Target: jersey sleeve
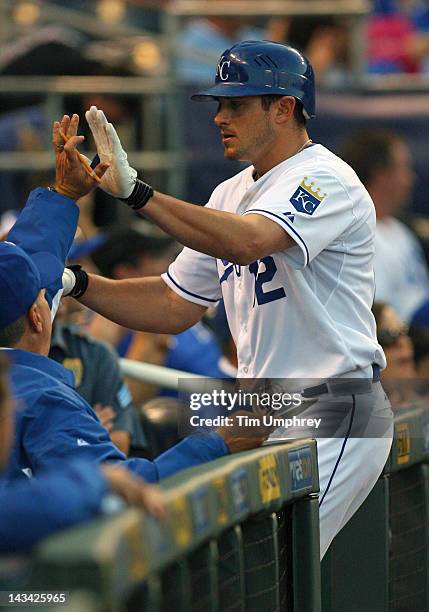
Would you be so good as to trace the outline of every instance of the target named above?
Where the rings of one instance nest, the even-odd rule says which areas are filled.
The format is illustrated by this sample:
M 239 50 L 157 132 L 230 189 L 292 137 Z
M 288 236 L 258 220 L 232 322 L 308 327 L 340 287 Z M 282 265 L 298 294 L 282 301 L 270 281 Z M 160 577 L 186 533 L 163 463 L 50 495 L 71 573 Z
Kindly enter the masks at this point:
M 207 307 L 215 305 L 221 299 L 222 294 L 219 282 L 219 278 L 217 270 L 216 259 L 210 256 L 185 247 L 170 266 L 167 272 L 162 275 L 163 279 L 169 287 L 186 300 Z
M 354 220 L 353 205 L 348 192 L 339 180 L 331 174 L 319 172 L 314 177 L 310 175 L 287 177 L 287 180 L 279 181 L 251 206 L 244 214 L 260 214 L 278 223 L 294 241 L 296 245 L 286 250 L 285 255 L 290 265 L 297 269 L 305 268 L 324 248 L 338 240 Z

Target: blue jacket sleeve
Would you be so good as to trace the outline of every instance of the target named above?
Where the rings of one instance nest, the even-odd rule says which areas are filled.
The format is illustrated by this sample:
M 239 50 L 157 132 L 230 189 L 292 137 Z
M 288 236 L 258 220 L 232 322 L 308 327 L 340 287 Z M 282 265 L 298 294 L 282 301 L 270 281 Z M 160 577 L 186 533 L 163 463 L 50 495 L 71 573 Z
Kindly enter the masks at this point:
M 65 262 L 76 232 L 79 215 L 79 209 L 73 200 L 61 195 L 43 188 L 37 188 L 30 193 L 26 204 L 8 235 L 7 239 L 19 246 L 30 255 L 37 252 L 48 252 L 57 257 L 60 261 Z M 48 299 L 51 304 L 53 296 L 62 288 L 58 282 L 56 286 L 47 288 Z
M 221 436 L 214 432 L 209 434 L 189 436 L 154 460 L 153 462 L 139 458 L 133 459 L 128 459 L 125 463 L 132 471 L 137 473 L 149 482 L 155 482 L 163 479 L 184 469 L 208 462 L 229 454 L 229 449 Z
M 76 462 L 63 464 L 54 471 L 43 474 L 37 478 L 29 480 L 19 480 L 11 485 L 0 489 L 0 553 L 14 553 L 26 551 L 43 538 L 57 531 L 90 519 L 99 513 L 104 495 L 107 491 L 107 484 L 100 470 L 91 462 Z
M 66 259 L 75 235 L 80 210 L 73 200 L 61 195 L 43 188 L 37 188 L 30 193 L 26 204 L 8 235 L 8 239 L 16 244 L 30 254 L 43 251 L 49 252 L 62 261 Z
M 104 461 L 117 462 L 125 459 L 125 455 L 113 444 L 108 433 L 102 426 L 91 407 L 82 399 L 77 400 L 76 396 L 70 398 L 61 393 L 52 390 L 40 396 L 31 410 L 28 410 L 22 421 L 22 429 L 21 442 L 33 473 L 36 475 L 45 470 L 54 467 L 60 462 L 68 461 L 74 458 L 79 458 L 99 463 Z
M 32 412 L 28 412 L 22 425 L 23 433 L 21 443 L 34 474 L 77 456 L 84 459 L 91 459 L 96 462 L 119 462 L 149 482 L 155 482 L 186 468 L 213 460 L 228 454 L 229 450 L 221 436 L 215 432 L 210 434 L 190 436 L 158 457 L 153 462 L 140 458 L 125 460 L 125 456 L 111 441 L 107 432 L 101 425 L 91 407 L 82 399 L 80 404 L 52 391 L 41 395 Z

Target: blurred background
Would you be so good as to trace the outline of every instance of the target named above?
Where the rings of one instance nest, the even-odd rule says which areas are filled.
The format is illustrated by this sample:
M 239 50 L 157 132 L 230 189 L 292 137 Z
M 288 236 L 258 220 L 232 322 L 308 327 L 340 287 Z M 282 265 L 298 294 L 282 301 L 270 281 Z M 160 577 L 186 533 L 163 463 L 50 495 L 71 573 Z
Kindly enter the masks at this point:
M 202 206 L 218 183 L 235 174 L 246 164 L 224 160 L 219 134 L 213 122 L 216 104 L 190 102 L 190 94 L 213 82 L 220 53 L 242 39 L 265 39 L 288 43 L 304 52 L 313 64 L 317 83 L 317 117 L 308 124 L 309 135 L 351 163 L 372 197 L 377 211 L 374 264 L 377 289 L 373 308 L 379 341 L 386 354 L 388 366 L 381 377 L 403 428 L 394 445 L 390 498 L 384 473 L 366 510 L 368 531 L 343 532 L 347 554 L 332 555 L 342 563 L 329 576 L 337 576 L 342 585 L 332 584 L 332 594 L 345 592 L 356 601 L 323 610 L 388 610 L 371 604 L 360 605 L 359 594 L 387 596 L 387 578 L 373 570 L 374 558 L 385 569 L 390 562 L 390 610 L 428 610 L 429 424 L 429 203 L 429 0 L 0 0 L 0 240 L 6 236 L 33 187 L 52 185 L 55 159 L 51 148 L 51 125 L 64 114 L 83 113 L 95 103 L 115 126 L 132 165 L 156 189 Z M 192 591 L 193 610 L 215 609 L 218 600 L 214 593 L 218 567 L 209 555 L 220 555 L 224 610 L 243 609 L 243 577 L 231 583 L 242 570 L 245 549 L 248 597 L 261 597 L 258 610 L 281 609 L 267 604 L 268 591 L 275 596 L 285 577 L 304 581 L 287 592 L 312 595 L 318 588 L 318 545 L 311 511 L 283 509 L 277 518 L 274 495 L 260 510 L 271 513 L 246 523 L 241 533 L 234 521 L 219 546 L 198 547 L 188 561 L 169 566 L 161 585 L 169 594 L 161 607 L 142 605 L 136 584 L 148 569 L 187 543 L 191 529 L 187 510 L 191 497 L 196 547 L 207 534 L 210 499 L 201 493 L 199 474 L 186 500 L 182 488 L 172 491 L 172 526 L 164 532 L 145 518 L 148 536 L 133 523 L 116 524 L 111 548 L 108 529 L 73 540 L 73 534 L 44 557 L 46 574 L 39 574 L 43 587 L 96 584 L 103 592 L 103 610 L 177 609 L 177 597 L 189 603 Z M 126 455 L 154 458 L 179 441 L 178 425 L 183 409 L 175 370 L 234 381 L 237 371 L 237 355 L 222 302 L 197 325 L 175 336 L 126 330 L 66 297 L 56 318 L 50 356 L 74 372 L 78 392 L 89 402 L 114 442 Z M 181 246 L 112 197 L 98 189 L 80 201 L 79 227 L 68 261 L 114 279 L 159 275 L 166 270 Z M 257 499 L 256 461 L 247 474 L 240 467 L 233 478 L 223 477 L 233 518 L 246 516 L 247 495 Z M 91 158 L 95 147 L 84 119 L 79 131 L 87 137 L 81 149 Z M 126 608 L 115 607 L 124 592 L 136 595 Z M 99 610 L 98 605 L 78 601 L 74 610 Z M 14 565 L 8 566 L 15 577 L 5 585 L 22 588 Z M 173 369 L 162 373 L 140 369 L 147 364 Z M 210 536 L 218 537 L 223 519 L 220 512 Z M 408 418 L 405 409 L 423 405 L 424 411 Z M 160 583 L 157 579 L 148 586 L 160 599 Z M 216 475 L 216 495 L 223 499 L 223 486 Z M 288 567 L 280 581 L 273 567 Z M 143 542 L 145 564 L 140 559 L 139 542 Z M 318 512 L 318 499 L 311 499 L 314 511 Z M 5 565 L 0 558 L 0 584 Z M 320 609 L 303 604 L 301 610 Z M 297 498 L 293 483 L 290 494 Z
M 213 82 L 219 54 L 239 40 L 266 39 L 288 43 L 304 52 L 314 65 L 318 90 L 316 118 L 307 126 L 311 138 L 333 150 L 352 165 L 374 199 L 378 217 L 375 261 L 377 302 L 393 306 L 399 318 L 392 322 L 380 305 L 379 328 L 385 331 L 382 343 L 389 356 L 392 377 L 416 378 L 413 356 L 429 362 L 429 337 L 417 351 L 422 328 L 429 329 L 429 277 L 427 264 L 429 251 L 429 146 L 429 0 L 265 0 L 93 0 L 0 0 L 0 236 L 5 236 L 32 187 L 52 184 L 54 161 L 50 142 L 52 121 L 65 113 L 81 115 L 93 104 L 103 109 L 118 131 L 131 162 L 143 178 L 157 189 L 200 205 L 206 203 L 215 185 L 239 171 L 245 164 L 225 160 L 213 119 L 216 103 L 191 103 L 189 95 Z M 80 203 L 79 232 L 69 259 L 115 279 L 163 273 L 180 247 L 113 198 L 98 189 Z M 131 332 L 87 311 L 64 313 L 66 323 L 77 324 L 92 336 L 113 346 L 122 357 L 212 376 L 235 376 L 236 354 L 222 307 L 194 328 L 176 337 Z M 159 395 L 160 388 L 128 380 L 135 407 Z M 82 147 L 91 158 L 95 150 L 85 119 L 79 129 L 87 138 Z M 417 326 L 412 347 L 408 332 L 408 325 Z M 166 410 L 175 424 L 175 407 L 167 406 Z
M 10 212 L 21 208 L 30 187 L 50 180 L 53 160 L 49 150 L 51 121 L 63 113 L 82 112 L 94 103 L 104 109 L 109 119 L 116 125 L 132 162 L 155 187 L 198 203 L 205 203 L 217 182 L 235 173 L 239 165 L 223 160 L 221 146 L 212 122 L 214 106 L 189 102 L 189 93 L 213 80 L 216 63 L 221 52 L 237 40 L 263 38 L 286 42 L 303 50 L 314 64 L 319 90 L 317 119 L 309 125 L 312 138 L 337 152 L 346 136 L 363 125 L 392 128 L 406 138 L 411 148 L 416 178 L 403 215 L 409 223 L 417 216 L 426 217 L 429 180 L 425 171 L 429 161 L 426 128 L 429 111 L 429 3 L 425 0 L 272 0 L 262 3 L 253 0 L 217 1 L 83 0 L 0 0 L 0 214 L 3 224 L 9 222 Z M 97 194 L 92 214 L 96 227 L 118 222 L 116 204 Z M 88 135 L 84 121 L 81 130 Z M 424 222 L 418 230 L 424 233 Z

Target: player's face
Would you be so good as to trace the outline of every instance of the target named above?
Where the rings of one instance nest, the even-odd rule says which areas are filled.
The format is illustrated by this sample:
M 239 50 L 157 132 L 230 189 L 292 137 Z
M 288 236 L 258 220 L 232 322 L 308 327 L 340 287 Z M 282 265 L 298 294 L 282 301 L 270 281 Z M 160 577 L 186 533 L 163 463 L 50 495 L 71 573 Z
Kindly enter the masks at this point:
M 252 97 L 219 98 L 217 112 L 214 119 L 215 124 L 220 129 L 225 158 L 249 161 L 254 163 L 268 154 L 277 135 L 270 117 L 270 112 L 262 108 L 260 96 L 250 96 Z

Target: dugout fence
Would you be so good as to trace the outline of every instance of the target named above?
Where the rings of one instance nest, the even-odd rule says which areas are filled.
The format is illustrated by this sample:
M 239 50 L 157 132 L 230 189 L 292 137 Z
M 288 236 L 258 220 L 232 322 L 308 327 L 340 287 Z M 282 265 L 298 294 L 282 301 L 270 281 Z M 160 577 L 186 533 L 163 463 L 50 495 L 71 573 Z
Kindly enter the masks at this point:
M 0 559 L 0 590 L 58 590 L 70 592 L 70 605 L 57 610 L 87 612 L 118 612 L 138 610 L 143 612 L 192 611 L 217 612 L 322 611 L 421 612 L 429 610 L 429 409 L 417 406 L 398 411 L 395 418 L 395 438 L 385 470 L 367 500 L 334 541 L 321 566 L 319 562 L 318 483 L 316 441 L 304 440 L 281 444 L 231 456 L 181 472 L 161 483 L 167 498 L 168 518 L 164 526 L 134 510 L 127 510 L 60 533 L 41 543 L 32 557 L 22 560 Z M 137 376 L 151 380 L 158 372 L 138 369 Z M 173 377 L 164 381 L 173 388 Z
M 164 481 L 162 485 L 167 497 L 168 519 L 162 527 L 153 519 L 133 510 L 127 510 L 116 516 L 96 520 L 82 527 L 71 529 L 49 538 L 38 547 L 31 564 L 31 578 L 26 589 L 69 590 L 87 610 L 117 612 L 136 610 L 143 612 L 210 611 L 318 612 L 320 608 L 320 582 L 318 504 L 318 480 L 316 446 L 314 440 L 302 440 L 238 454 L 187 470 Z M 86 594 L 79 600 L 79 590 Z
M 383 474 L 365 502 L 351 520 L 337 536 L 322 563 L 322 608 L 324 612 L 361 612 L 365 610 L 373 612 L 426 612 L 429 608 L 429 410 L 425 407 L 417 407 L 399 411 L 395 417 L 395 435 L 391 453 Z

